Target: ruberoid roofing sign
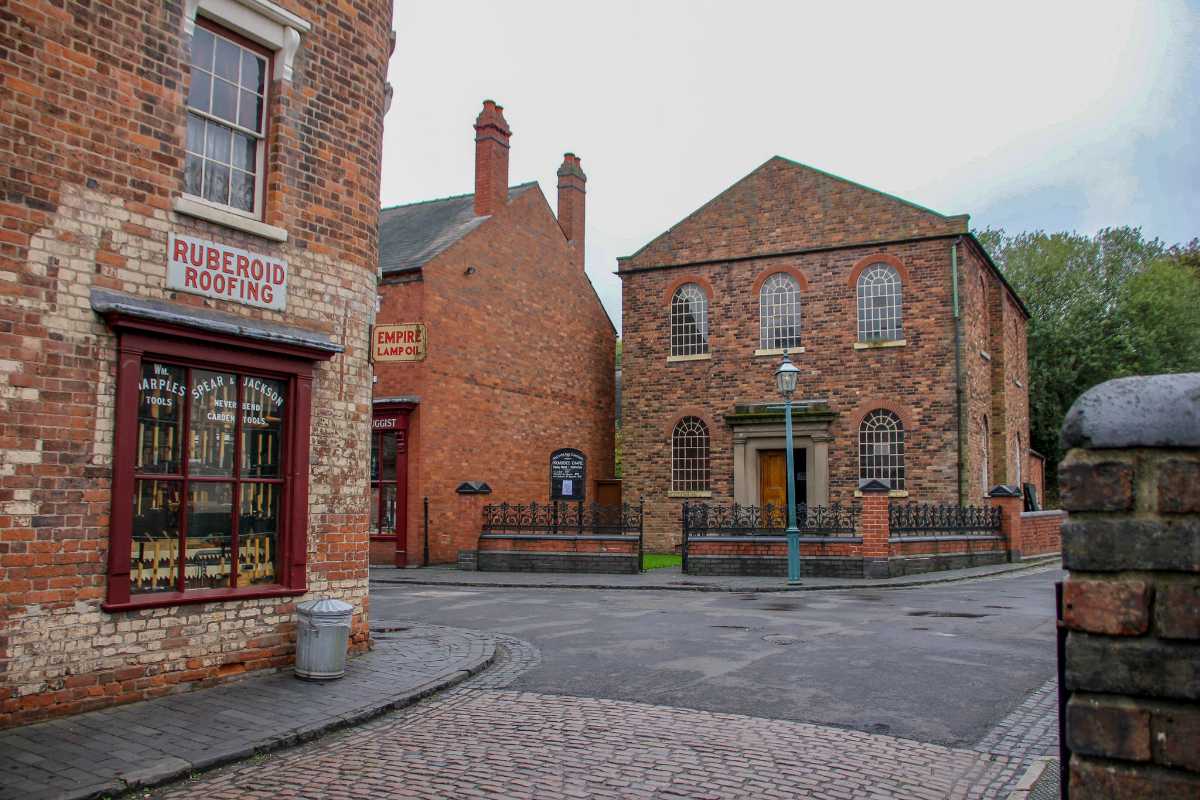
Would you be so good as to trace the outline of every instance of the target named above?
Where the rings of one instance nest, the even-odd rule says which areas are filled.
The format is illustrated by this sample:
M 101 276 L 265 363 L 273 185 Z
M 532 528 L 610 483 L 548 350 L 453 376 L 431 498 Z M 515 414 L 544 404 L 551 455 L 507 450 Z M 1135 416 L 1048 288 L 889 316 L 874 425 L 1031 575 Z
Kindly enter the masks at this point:
M 171 233 L 169 237 L 167 263 L 167 288 L 267 309 L 282 310 L 286 309 L 288 266 L 286 261 L 224 245 Z

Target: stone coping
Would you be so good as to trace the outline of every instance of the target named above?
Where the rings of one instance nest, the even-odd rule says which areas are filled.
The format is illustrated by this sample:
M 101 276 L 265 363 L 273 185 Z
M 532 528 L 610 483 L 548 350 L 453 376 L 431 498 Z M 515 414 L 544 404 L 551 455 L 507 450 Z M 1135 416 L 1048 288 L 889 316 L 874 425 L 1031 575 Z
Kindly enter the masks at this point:
M 1034 518 L 1056 516 L 1067 516 L 1067 512 L 1065 510 L 1055 509 L 1050 510 L 1032 511 L 1021 512 L 1021 518 Z
M 485 533 L 480 535 L 480 540 L 513 540 L 536 541 L 611 541 L 634 542 L 638 541 L 640 537 L 636 535 L 603 534 L 599 535 L 567 535 L 545 534 L 519 534 Z
M 1143 447 L 1168 448 L 1200 447 L 1200 372 L 1113 379 L 1090 389 L 1077 399 L 1067 414 L 1062 428 L 1061 439 L 1064 449 L 1077 448 L 1103 449 Z
M 206 769 L 299 743 L 413 703 L 476 674 L 496 659 L 495 638 L 481 632 L 419 624 L 373 629 L 374 651 L 349 660 L 344 678 L 320 683 L 297 680 L 291 670 L 254 675 L 236 682 L 0 731 L 0 800 L 72 800 L 121 794 L 135 788 L 157 786 Z
M 787 535 L 697 535 L 688 537 L 688 544 L 711 542 L 725 543 L 736 542 L 765 543 L 787 543 Z M 800 534 L 800 543 L 831 543 L 862 544 L 862 537 L 857 535 L 835 536 L 819 536 Z

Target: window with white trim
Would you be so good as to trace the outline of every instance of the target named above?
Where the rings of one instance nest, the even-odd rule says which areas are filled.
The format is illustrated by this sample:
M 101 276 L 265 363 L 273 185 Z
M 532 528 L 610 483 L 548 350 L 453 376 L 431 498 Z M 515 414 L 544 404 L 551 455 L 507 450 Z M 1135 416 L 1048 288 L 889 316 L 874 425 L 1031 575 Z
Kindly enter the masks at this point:
M 686 283 L 677 288 L 672 297 L 670 313 L 671 338 L 670 349 L 671 356 L 699 355 L 708 353 L 708 299 L 702 288 L 694 283 Z
M 799 283 L 792 275 L 780 272 L 770 276 L 763 284 L 759 292 L 760 315 L 760 349 L 787 349 L 801 346 L 801 297 Z
M 208 22 L 195 26 L 191 49 L 191 75 L 187 106 L 187 131 L 184 182 L 184 194 L 224 207 L 241 215 L 257 218 L 262 216 L 268 74 L 271 56 L 267 51 Z
M 861 422 L 859 432 L 859 477 L 866 480 L 877 479 L 887 481 L 892 490 L 905 490 L 905 433 L 902 421 L 895 413 L 885 409 L 875 409 L 867 414 Z
M 885 341 L 902 339 L 902 284 L 897 270 L 889 264 L 881 262 L 871 265 L 860 274 L 857 283 L 858 317 L 858 341 Z
M 671 490 L 675 492 L 699 492 L 708 491 L 710 486 L 709 443 L 709 433 L 706 425 L 700 418 L 689 416 L 681 419 L 675 426 L 672 436 L 672 477 Z

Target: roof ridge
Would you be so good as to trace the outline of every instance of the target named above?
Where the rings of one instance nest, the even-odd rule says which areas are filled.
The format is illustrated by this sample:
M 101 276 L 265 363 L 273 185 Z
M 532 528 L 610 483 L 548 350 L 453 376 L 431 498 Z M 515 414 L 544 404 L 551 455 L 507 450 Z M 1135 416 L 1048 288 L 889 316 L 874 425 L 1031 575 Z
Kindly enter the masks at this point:
M 415 206 L 461 199 L 474 196 L 474 192 L 461 194 L 397 204 L 389 206 L 381 206 L 380 212 L 402 208 L 406 208 Z M 533 180 L 522 183 L 509 186 L 508 191 L 525 188 L 532 185 L 536 185 L 537 181 Z

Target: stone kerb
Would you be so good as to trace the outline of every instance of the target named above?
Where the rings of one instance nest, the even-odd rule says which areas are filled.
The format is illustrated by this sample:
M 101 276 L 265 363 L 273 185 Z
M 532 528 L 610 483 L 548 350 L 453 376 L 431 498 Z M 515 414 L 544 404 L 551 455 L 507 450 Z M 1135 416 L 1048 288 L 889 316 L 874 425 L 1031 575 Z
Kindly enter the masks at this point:
M 1074 404 L 1063 426 L 1063 444 L 1068 453 L 1059 471 L 1062 503 L 1071 516 L 1063 528 L 1063 560 L 1070 574 L 1063 588 L 1063 619 L 1068 631 L 1064 669 L 1067 692 L 1066 743 L 1071 753 L 1067 772 L 1072 798 L 1200 797 L 1200 373 L 1113 380 L 1089 391 Z

